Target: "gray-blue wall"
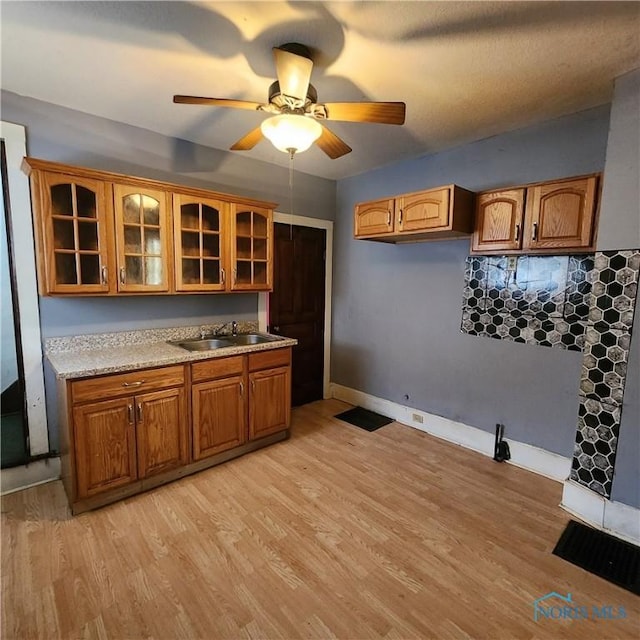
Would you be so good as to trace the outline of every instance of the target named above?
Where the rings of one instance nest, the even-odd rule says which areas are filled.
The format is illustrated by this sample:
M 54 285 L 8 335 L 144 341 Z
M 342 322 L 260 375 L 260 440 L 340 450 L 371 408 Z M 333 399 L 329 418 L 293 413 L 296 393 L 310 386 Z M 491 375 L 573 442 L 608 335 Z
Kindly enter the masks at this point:
M 600 171 L 604 166 L 609 119 L 608 105 L 556 120 L 346 179 L 338 183 L 334 254 L 332 381 L 377 396 L 493 432 L 496 422 L 505 423 L 507 436 L 570 457 L 573 449 L 577 420 L 579 375 L 582 358 L 580 353 L 471 336 L 459 333 L 464 262 L 469 250 L 469 239 L 404 245 L 389 245 L 353 239 L 353 206 L 358 202 L 453 183 L 475 191 Z
M 611 111 L 610 129 L 606 154 L 605 175 L 598 242 L 598 250 L 629 249 L 640 249 L 640 69 L 617 79 Z M 628 365 L 611 498 L 640 509 L 640 310 L 640 301 L 637 300 L 632 334 L 631 349 Z

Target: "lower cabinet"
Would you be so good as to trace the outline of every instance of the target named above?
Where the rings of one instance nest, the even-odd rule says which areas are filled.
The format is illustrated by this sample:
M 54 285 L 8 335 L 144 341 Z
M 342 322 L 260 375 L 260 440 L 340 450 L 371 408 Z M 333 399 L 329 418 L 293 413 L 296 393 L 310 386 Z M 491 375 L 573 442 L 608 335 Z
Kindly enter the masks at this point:
M 61 434 L 61 452 L 64 484 L 74 513 L 97 507 L 286 438 L 290 422 L 291 390 L 291 348 L 282 348 L 247 354 L 206 360 L 187 365 L 181 365 L 61 382 L 60 406 L 66 407 L 66 427 Z

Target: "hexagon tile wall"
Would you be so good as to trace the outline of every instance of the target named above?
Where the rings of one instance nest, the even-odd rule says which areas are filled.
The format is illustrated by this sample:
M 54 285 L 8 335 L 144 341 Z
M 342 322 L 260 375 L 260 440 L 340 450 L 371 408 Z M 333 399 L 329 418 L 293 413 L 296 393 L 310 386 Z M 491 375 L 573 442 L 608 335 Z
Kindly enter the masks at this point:
M 461 331 L 469 334 L 583 352 L 584 356 L 580 382 L 580 404 L 571 478 L 605 497 L 610 497 L 624 390 L 640 264 L 640 250 L 598 252 L 594 255 L 558 256 L 470 256 L 466 262 Z

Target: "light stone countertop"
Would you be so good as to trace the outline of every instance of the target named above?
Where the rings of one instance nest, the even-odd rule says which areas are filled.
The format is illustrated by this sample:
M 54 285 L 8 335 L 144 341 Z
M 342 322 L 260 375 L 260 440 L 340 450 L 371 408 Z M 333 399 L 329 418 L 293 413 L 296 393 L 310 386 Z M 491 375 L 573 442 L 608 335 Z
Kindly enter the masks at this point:
M 139 343 L 134 340 L 120 340 L 118 344 L 109 344 L 109 340 L 97 340 L 107 334 L 101 334 L 92 345 L 88 335 L 83 337 L 82 348 L 70 348 L 66 350 L 48 349 L 46 355 L 58 379 L 71 379 L 113 373 L 132 371 L 140 369 L 205 360 L 293 346 L 297 344 L 297 340 L 280 336 L 270 336 L 277 339 L 272 342 L 253 345 L 225 347 L 202 352 L 191 352 L 176 345 L 168 344 L 165 340 Z M 97 349 L 93 345 L 100 345 Z

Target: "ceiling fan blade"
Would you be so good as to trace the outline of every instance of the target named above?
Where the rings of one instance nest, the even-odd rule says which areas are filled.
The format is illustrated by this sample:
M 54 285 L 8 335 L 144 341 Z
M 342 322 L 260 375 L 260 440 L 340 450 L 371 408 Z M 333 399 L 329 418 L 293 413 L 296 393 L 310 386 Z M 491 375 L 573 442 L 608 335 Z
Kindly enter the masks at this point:
M 232 150 L 250 150 L 263 139 L 263 136 L 260 125 L 258 127 L 248 133 L 240 139 L 229 148 Z
M 313 66 L 313 62 L 307 58 L 274 46 L 273 50 L 278 81 L 281 93 L 295 98 L 304 102 L 306 98 L 312 70 Z
M 262 105 L 261 103 L 238 100 L 230 99 L 222 99 L 205 97 L 178 95 L 174 95 L 173 100 L 174 103 L 185 104 L 207 105 L 252 110 L 258 110 Z
M 332 159 L 336 159 L 351 152 L 352 150 L 344 141 L 323 125 L 323 132 L 316 142 L 320 149 Z
M 344 102 L 340 103 L 324 103 L 327 115 L 327 119 L 340 121 L 359 122 L 365 122 L 400 125 L 404 124 L 406 107 L 405 103 L 401 102 Z

